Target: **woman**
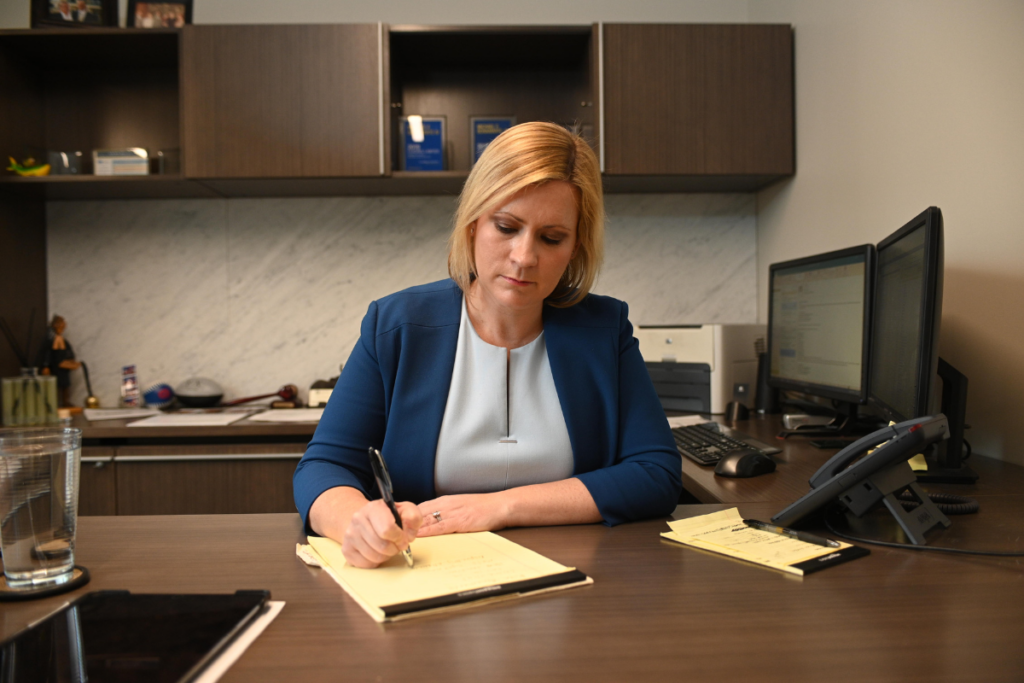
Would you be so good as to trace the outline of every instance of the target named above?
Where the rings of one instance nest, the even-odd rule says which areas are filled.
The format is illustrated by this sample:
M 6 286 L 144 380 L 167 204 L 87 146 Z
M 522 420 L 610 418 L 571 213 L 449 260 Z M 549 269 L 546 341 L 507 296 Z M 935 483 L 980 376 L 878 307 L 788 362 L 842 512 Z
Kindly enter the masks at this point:
M 681 491 L 681 461 L 640 353 L 623 302 L 589 293 L 603 256 L 603 204 L 599 167 L 592 149 L 579 137 L 552 123 L 526 123 L 507 130 L 490 144 L 473 169 L 462 192 L 449 245 L 449 280 L 407 289 L 370 304 L 359 338 L 294 478 L 295 499 L 308 531 L 341 541 L 347 562 L 359 567 L 375 567 L 405 548 L 417 536 L 499 529 L 506 527 L 604 522 L 608 525 L 670 513 Z M 389 467 L 397 501 L 404 527 L 399 529 L 377 493 L 367 454 L 368 446 L 380 447 Z

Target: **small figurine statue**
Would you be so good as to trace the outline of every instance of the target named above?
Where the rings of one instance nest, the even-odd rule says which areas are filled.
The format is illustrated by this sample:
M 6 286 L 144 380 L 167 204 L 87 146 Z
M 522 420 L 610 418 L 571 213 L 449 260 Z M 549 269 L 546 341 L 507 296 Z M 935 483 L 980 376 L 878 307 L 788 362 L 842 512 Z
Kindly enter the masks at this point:
M 50 325 L 50 334 L 42 349 L 39 366 L 43 375 L 56 375 L 60 407 L 72 407 L 69 399 L 70 383 L 70 372 L 81 367 L 81 363 L 75 359 L 75 355 L 71 344 L 63 336 L 66 325 L 64 318 L 55 314 Z

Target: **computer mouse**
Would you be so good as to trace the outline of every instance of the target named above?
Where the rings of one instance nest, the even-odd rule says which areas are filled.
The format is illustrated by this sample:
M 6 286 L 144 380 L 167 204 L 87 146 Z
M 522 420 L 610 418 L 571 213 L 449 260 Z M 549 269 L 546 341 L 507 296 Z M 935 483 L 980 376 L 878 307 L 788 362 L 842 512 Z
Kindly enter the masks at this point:
M 718 463 L 715 468 L 716 475 L 735 478 L 747 478 L 769 473 L 776 470 L 776 462 L 769 456 L 753 449 L 734 451 L 724 456 Z

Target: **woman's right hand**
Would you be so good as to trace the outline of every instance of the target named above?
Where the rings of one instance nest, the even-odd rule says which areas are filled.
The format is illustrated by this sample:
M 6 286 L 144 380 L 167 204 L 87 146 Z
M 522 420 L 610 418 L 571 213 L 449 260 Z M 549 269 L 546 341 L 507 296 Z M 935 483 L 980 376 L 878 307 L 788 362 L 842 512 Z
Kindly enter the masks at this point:
M 362 568 L 371 568 L 376 567 L 402 551 L 414 540 L 423 521 L 422 515 L 415 503 L 403 502 L 395 504 L 402 519 L 403 528 L 399 528 L 395 522 L 392 512 L 382 500 L 376 500 L 368 503 L 353 513 L 343 536 L 342 550 L 346 561 L 351 565 Z

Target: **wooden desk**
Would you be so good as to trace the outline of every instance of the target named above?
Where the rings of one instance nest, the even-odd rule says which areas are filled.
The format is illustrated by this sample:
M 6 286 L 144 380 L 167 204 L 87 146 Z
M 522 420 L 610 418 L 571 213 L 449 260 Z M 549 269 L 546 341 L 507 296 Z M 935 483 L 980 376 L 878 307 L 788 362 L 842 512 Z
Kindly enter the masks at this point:
M 297 514 L 266 515 L 87 517 L 81 520 L 77 559 L 91 570 L 93 582 L 80 591 L 123 588 L 138 592 L 231 592 L 240 588 L 266 588 L 288 605 L 225 677 L 223 681 L 649 681 L 1020 681 L 1024 675 L 1024 593 L 1019 559 L 935 556 L 904 550 L 873 549 L 870 556 L 802 579 L 672 544 L 659 538 L 665 519 L 608 528 L 598 525 L 510 530 L 504 536 L 594 577 L 593 586 L 385 626 L 377 625 L 322 570 L 306 567 L 294 555 L 294 544 L 303 538 Z M 1007 538 L 1024 538 L 1023 496 L 1007 495 L 975 517 L 958 519 L 954 528 L 974 542 L 1007 545 Z M 69 599 L 61 596 L 31 603 L 5 603 L 0 609 L 0 637 L 5 637 Z M 775 510 L 771 503 L 740 504 L 745 516 L 765 517 Z M 707 513 L 726 506 L 680 506 L 679 516 Z

